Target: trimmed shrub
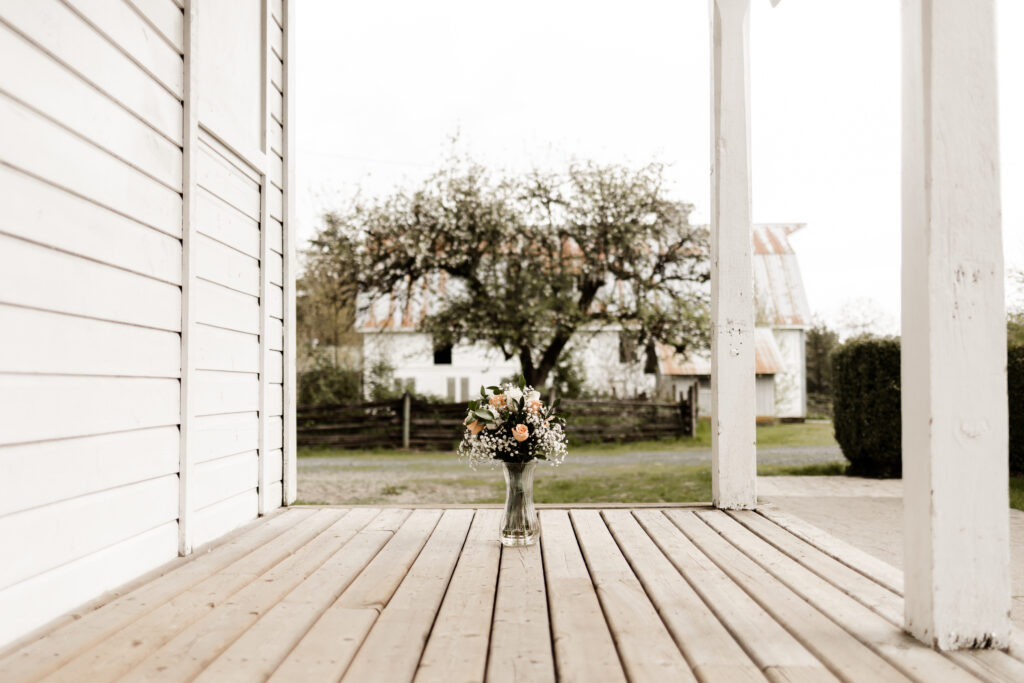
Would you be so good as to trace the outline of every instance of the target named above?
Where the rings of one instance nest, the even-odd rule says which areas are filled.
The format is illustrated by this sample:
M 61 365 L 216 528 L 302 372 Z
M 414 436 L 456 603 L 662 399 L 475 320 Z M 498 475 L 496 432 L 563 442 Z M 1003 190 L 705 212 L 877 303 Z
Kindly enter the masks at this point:
M 900 341 L 893 338 L 858 337 L 837 347 L 832 357 L 833 404 L 835 437 L 844 455 L 851 462 L 847 475 L 890 479 L 901 475 Z
M 1008 378 L 1009 422 L 1009 465 L 1010 473 L 1014 475 L 1024 475 L 1024 345 L 1011 345 L 1008 349 Z

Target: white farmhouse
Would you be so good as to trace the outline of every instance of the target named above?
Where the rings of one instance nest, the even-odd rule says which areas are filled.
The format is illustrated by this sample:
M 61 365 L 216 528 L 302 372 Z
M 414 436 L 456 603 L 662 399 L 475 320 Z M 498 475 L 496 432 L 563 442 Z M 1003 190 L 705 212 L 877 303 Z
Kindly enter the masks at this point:
M 755 311 L 755 330 L 756 404 L 758 417 L 774 417 L 782 420 L 806 418 L 806 331 L 810 327 L 811 315 L 796 255 L 788 239 L 789 235 L 804 227 L 804 224 L 759 224 L 754 226 L 752 234 Z M 660 347 L 659 354 L 664 393 L 674 397 L 685 393 L 694 381 L 698 382 L 699 390 L 698 409 L 701 416 L 709 416 L 711 408 L 711 359 L 708 353 L 694 353 L 683 359 L 666 347 Z
M 806 417 L 805 335 L 811 317 L 796 256 L 787 238 L 803 224 L 767 224 L 753 226 L 754 284 L 757 311 L 755 337 L 756 354 L 757 416 L 766 418 L 797 419 Z M 416 330 L 433 303 L 430 293 L 444 282 L 436 282 L 418 289 L 402 309 L 388 300 L 377 302 L 361 320 L 356 330 L 361 333 L 364 364 L 367 376 L 374 365 L 383 362 L 393 369 L 395 386 L 460 402 L 474 396 L 482 384 L 491 384 L 519 373 L 519 361 L 514 358 L 506 360 L 501 352 L 483 343 L 466 343 L 436 349 L 429 335 Z M 685 394 L 691 385 L 698 382 L 700 391 L 699 414 L 710 415 L 710 354 L 695 352 L 682 359 L 665 346 L 658 346 L 655 359 L 648 359 L 642 349 L 636 349 L 617 326 L 579 331 L 570 350 L 584 369 L 588 387 L 593 391 L 616 396 L 657 395 L 673 399 Z

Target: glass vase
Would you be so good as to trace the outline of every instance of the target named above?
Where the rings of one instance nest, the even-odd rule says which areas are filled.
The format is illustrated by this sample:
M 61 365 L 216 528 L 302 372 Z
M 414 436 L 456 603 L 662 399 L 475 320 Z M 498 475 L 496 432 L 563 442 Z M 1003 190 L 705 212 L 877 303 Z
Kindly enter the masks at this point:
M 506 486 L 506 502 L 500 525 L 500 542 L 506 546 L 525 546 L 535 544 L 541 535 L 538 517 L 533 501 L 533 485 L 536 459 L 523 463 L 502 462 Z

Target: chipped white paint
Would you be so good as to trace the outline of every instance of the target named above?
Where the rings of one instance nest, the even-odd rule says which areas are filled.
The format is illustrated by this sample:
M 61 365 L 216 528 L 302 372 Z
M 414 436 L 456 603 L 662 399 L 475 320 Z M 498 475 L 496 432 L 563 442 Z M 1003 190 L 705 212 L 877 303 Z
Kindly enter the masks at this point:
M 916 637 L 939 648 L 1005 647 L 1009 639 L 1008 443 L 1005 328 L 1000 214 L 994 0 L 977 0 L 971 3 L 906 0 L 903 4 L 903 223 L 902 382 L 906 628 Z
M 711 120 L 712 196 L 711 201 L 712 297 L 712 462 L 713 501 L 716 507 L 731 509 L 753 508 L 756 504 L 755 366 L 753 272 L 751 249 L 749 46 L 749 0 L 710 0 L 712 105 Z

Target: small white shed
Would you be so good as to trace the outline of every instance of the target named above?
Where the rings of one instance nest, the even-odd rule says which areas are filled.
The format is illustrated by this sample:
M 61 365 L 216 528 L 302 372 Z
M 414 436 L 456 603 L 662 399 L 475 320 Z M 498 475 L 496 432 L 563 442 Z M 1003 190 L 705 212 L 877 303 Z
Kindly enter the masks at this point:
M 295 498 L 295 475 L 293 329 L 291 103 L 291 23 L 288 0 L 5 0 L 0 6 L 0 206 L 0 446 L 0 616 L 0 645 L 71 609 Z

